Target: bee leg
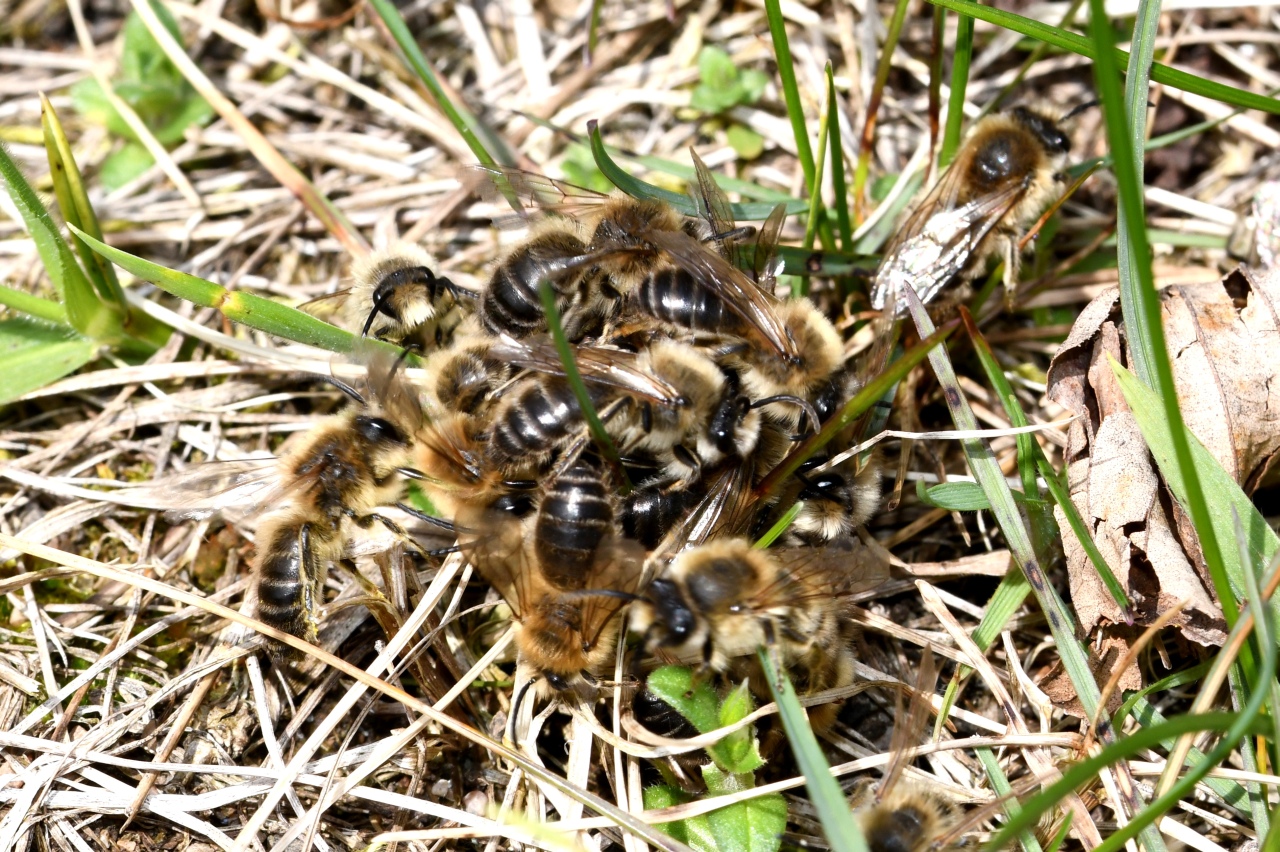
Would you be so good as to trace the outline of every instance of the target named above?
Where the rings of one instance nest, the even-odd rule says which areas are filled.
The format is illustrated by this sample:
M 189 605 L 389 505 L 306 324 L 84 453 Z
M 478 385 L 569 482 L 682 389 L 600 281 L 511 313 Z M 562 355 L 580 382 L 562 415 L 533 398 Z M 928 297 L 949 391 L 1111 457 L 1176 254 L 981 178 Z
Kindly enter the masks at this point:
M 318 637 L 318 622 L 316 616 L 324 580 L 311 546 L 311 536 L 312 524 L 304 523 L 299 530 L 299 541 L 301 558 L 301 567 L 304 575 L 301 579 L 302 610 L 300 619 L 302 632 L 298 636 L 314 644 Z
M 433 555 L 430 551 L 425 549 L 402 527 L 390 519 L 376 513 L 372 513 L 365 515 L 359 515 L 353 511 L 348 511 L 348 516 L 359 526 L 363 529 L 370 529 L 374 523 L 378 523 L 402 541 L 409 547 L 425 557 Z
M 1019 279 L 1021 255 L 1017 245 L 1018 240 L 1011 236 L 1006 235 L 1002 238 L 1004 242 L 1004 271 L 1003 275 L 1004 297 L 1004 307 L 1006 312 L 1011 312 L 1016 304 Z

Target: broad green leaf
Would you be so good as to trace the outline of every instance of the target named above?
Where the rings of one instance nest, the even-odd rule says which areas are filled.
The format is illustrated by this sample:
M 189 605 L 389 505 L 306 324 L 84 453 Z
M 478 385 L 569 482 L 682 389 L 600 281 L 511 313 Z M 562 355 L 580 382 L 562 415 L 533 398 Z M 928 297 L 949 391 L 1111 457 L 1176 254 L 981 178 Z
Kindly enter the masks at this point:
M 111 191 L 123 186 L 138 177 L 156 162 L 148 150 L 138 142 L 128 141 L 109 155 L 103 162 L 99 176 L 104 187 Z
M 68 320 L 76 330 L 90 338 L 101 339 L 109 337 L 110 327 L 102 324 L 105 318 L 97 309 L 97 295 L 62 236 L 51 214 L 41 201 L 5 148 L 0 144 L 0 176 L 11 199 L 17 208 L 44 264 L 46 272 L 66 307 Z
M 99 344 L 73 332 L 23 318 L 0 319 L 0 403 L 5 403 L 68 375 L 94 358 Z
M 916 481 L 917 496 L 928 505 L 953 511 L 977 511 L 990 509 L 990 503 L 982 489 L 976 482 L 959 481 L 942 483 L 926 488 L 923 482 Z M 1021 492 L 1013 491 L 1014 499 L 1022 503 L 1025 497 Z
M 782 833 L 785 829 L 787 817 L 786 801 L 778 792 L 757 798 L 746 800 L 709 813 L 706 818 L 718 852 L 776 852 L 780 847 Z M 709 791 L 713 787 L 724 795 L 751 788 L 750 775 L 744 776 L 721 775 L 715 767 L 703 768 Z
M 643 792 L 643 802 L 646 810 L 654 810 L 666 808 L 686 803 L 688 799 L 681 791 L 673 787 L 659 784 L 645 788 Z M 687 844 L 689 840 L 689 833 L 687 827 L 688 820 L 678 820 L 667 823 L 660 823 L 656 826 L 675 839 Z

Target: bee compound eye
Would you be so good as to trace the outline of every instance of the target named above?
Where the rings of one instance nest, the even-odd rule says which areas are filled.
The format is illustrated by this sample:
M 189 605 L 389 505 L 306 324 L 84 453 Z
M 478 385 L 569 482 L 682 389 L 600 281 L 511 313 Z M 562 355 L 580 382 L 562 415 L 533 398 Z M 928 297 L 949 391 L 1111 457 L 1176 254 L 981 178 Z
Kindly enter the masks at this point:
M 357 433 L 369 444 L 405 443 L 398 429 L 385 418 L 362 416 L 357 417 L 354 423 Z
M 569 689 L 570 685 L 566 677 L 558 673 L 546 672 L 542 675 L 546 681 L 552 688 L 558 692 L 563 692 Z

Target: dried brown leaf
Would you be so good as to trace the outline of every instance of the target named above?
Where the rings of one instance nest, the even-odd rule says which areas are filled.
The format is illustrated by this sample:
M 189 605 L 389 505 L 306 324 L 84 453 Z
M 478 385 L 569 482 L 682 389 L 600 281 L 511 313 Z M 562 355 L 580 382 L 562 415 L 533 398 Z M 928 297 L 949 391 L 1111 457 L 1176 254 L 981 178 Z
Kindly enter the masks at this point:
M 1181 599 L 1190 602 L 1175 622 L 1186 638 L 1208 646 L 1223 642 L 1225 625 L 1208 581 L 1192 527 L 1160 477 L 1108 364 L 1108 355 L 1125 364 L 1130 362 L 1116 291 L 1111 289 L 1086 306 L 1049 370 L 1049 397 L 1080 417 L 1069 429 L 1067 456 L 1069 490 L 1102 555 L 1132 598 L 1136 623 L 1148 624 Z M 1187 425 L 1247 491 L 1255 490 L 1274 469 L 1280 450 L 1280 339 L 1276 322 L 1280 277 L 1275 271 L 1266 277 L 1243 269 L 1214 284 L 1169 287 L 1162 291 L 1162 314 L 1182 410 Z M 1073 535 L 1064 541 L 1073 601 L 1085 630 L 1096 639 L 1110 641 L 1123 616 Z

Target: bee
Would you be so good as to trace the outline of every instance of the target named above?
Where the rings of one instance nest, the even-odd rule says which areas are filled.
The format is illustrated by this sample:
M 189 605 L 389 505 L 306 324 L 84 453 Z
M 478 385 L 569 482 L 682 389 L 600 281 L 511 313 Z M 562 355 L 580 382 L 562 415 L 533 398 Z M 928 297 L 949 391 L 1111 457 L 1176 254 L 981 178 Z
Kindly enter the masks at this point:
M 901 780 L 901 776 L 909 760 L 907 756 L 910 749 L 919 743 L 931 711 L 930 697 L 937 675 L 931 651 L 927 646 L 923 653 L 908 709 L 904 712 L 900 692 L 895 703 L 895 724 L 890 744 L 891 760 L 879 784 L 860 783 L 851 801 L 871 852 L 923 852 L 934 847 L 935 842 L 959 824 L 960 816 L 950 803 L 913 783 Z
M 491 334 L 505 334 L 518 338 L 549 331 L 539 290 L 540 282 L 546 280 L 551 284 L 566 336 L 575 341 L 598 329 L 601 324 L 597 315 L 598 302 L 588 287 L 594 258 L 582 236 L 579 222 L 563 217 L 553 217 L 540 222 L 530 237 L 510 252 L 495 267 L 480 300 L 478 316 L 483 329 Z
M 724 672 L 733 660 L 765 647 L 777 652 L 784 667 L 826 668 L 825 656 L 846 657 L 850 652 L 844 637 L 842 598 L 879 586 L 887 577 L 887 566 L 870 550 L 850 539 L 821 548 L 788 548 L 756 549 L 743 537 L 712 539 L 678 554 L 663 575 L 653 580 L 631 612 L 633 629 L 643 634 L 649 651 L 663 649 L 680 656 L 697 654 L 704 669 Z
M 746 274 L 708 244 L 727 244 L 743 229 L 731 228 L 724 232 L 681 214 L 665 202 L 599 193 L 539 175 L 513 169 L 480 166 L 492 186 L 485 191 L 489 197 L 509 195 L 557 216 L 531 239 L 537 243 L 546 233 L 566 235 L 538 262 L 529 264 L 530 273 L 501 263 L 484 298 L 511 304 L 510 313 L 486 312 L 482 299 L 481 315 L 491 333 L 506 332 L 518 338 L 547 328 L 536 286 L 541 279 L 551 280 L 566 319 L 566 335 L 577 340 L 598 322 L 607 324 L 626 302 L 645 316 L 668 320 L 685 330 L 711 325 L 725 333 L 749 335 L 787 357 L 795 357 L 794 348 L 772 310 L 771 298 Z M 715 321 L 677 306 L 669 315 L 661 305 L 668 292 L 720 312 Z M 700 192 L 719 191 L 704 164 L 695 157 Z M 720 202 L 701 201 L 700 209 L 720 209 Z M 662 280 L 654 291 L 654 279 Z
M 533 513 L 538 470 L 531 464 L 512 464 L 502 471 L 489 464 L 482 422 L 477 418 L 462 413 L 442 413 L 435 416 L 413 436 L 413 467 L 422 474 L 421 486 L 434 507 L 449 519 L 468 513 L 491 511 L 522 518 Z
M 690 480 L 682 478 L 660 477 L 638 486 L 622 499 L 619 514 L 619 523 L 625 536 L 638 542 L 647 550 L 654 550 L 667 535 L 706 495 L 706 483 L 700 478 Z
M 886 249 L 871 289 L 871 305 L 879 311 L 891 306 L 896 315 L 906 312 L 905 287 L 911 287 L 925 304 L 931 300 L 954 278 L 970 279 L 979 275 L 990 257 L 1004 257 L 1004 284 L 1010 292 L 1017 279 L 1019 256 L 1016 239 L 1059 192 L 1064 180 L 1060 172 L 1071 144 L 1055 118 L 1037 108 L 1017 107 L 1006 113 L 987 115 L 976 124 L 951 165 L 900 227 Z
M 439 275 L 437 260 L 417 245 L 400 243 L 381 251 L 375 251 L 352 265 L 351 299 L 357 310 L 368 310 L 361 329 L 361 334 L 401 344 L 417 343 L 421 345 L 441 346 L 471 308 L 476 294 Z
M 374 359 L 369 365 L 369 397 L 336 380 L 328 379 L 353 399 L 351 407 L 290 438 L 277 459 L 205 465 L 167 486 L 190 497 L 171 516 L 192 517 L 233 509 L 250 517 L 263 512 L 257 524 L 255 570 L 259 618 L 273 627 L 312 642 L 317 638 L 317 618 L 327 571 L 345 557 L 355 529 L 368 529 L 378 523 L 404 540 L 411 541 L 403 529 L 376 511 L 379 507 L 399 504 L 412 453 L 410 436 L 422 419 L 414 391 L 404 383 L 397 366 Z M 212 494 L 206 487 L 214 476 L 230 485 Z M 272 654 L 285 656 L 283 647 L 271 646 Z
M 446 344 L 455 330 L 473 309 L 476 294 L 440 275 L 438 261 L 421 247 L 410 243 L 397 243 L 387 248 L 375 251 L 353 263 L 351 269 L 352 285 L 327 296 L 323 296 L 300 307 L 318 316 L 336 309 L 343 326 L 380 340 L 417 348 L 437 348 Z M 334 309 L 322 307 L 333 303 Z
M 797 497 L 803 504 L 784 536 L 785 544 L 818 546 L 853 535 L 855 528 L 868 522 L 878 507 L 881 495 L 882 468 L 875 454 L 864 463 L 855 454 L 828 468 L 824 455 L 813 458 L 796 474 L 802 485 Z
M 527 522 L 504 513 L 467 511 L 456 520 L 460 546 L 471 563 L 508 603 L 517 626 L 515 638 L 519 666 L 524 668 L 537 690 L 545 697 L 574 697 L 586 700 L 594 695 L 598 674 L 611 662 L 619 629 L 618 614 L 639 589 L 644 549 L 610 531 L 597 540 L 589 558 L 580 561 L 577 570 L 572 572 L 544 562 L 538 551 L 546 551 L 547 543 L 535 544 L 536 536 L 527 535 Z

